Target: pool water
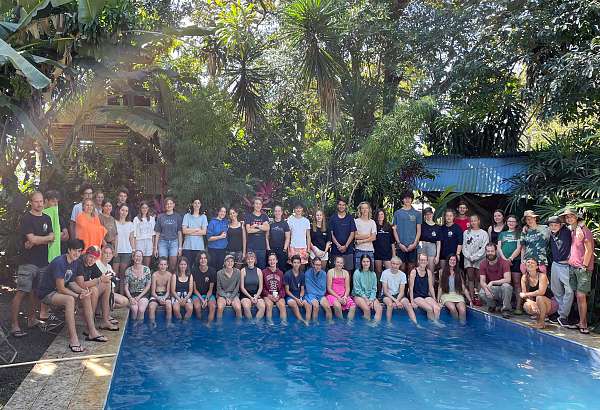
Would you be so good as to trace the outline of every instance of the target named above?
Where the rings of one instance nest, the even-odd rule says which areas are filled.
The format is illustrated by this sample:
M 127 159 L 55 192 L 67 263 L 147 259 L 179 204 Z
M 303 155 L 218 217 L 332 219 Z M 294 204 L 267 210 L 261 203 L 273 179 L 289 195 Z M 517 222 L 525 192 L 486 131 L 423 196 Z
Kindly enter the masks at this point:
M 479 312 L 469 312 L 469 324 L 462 326 L 446 316 L 441 316 L 447 328 L 437 328 L 426 323 L 425 316 L 418 316 L 424 328 L 416 329 L 404 315 L 389 324 L 383 323 L 375 327 L 360 319 L 353 322 L 336 321 L 308 326 L 296 322 L 270 325 L 226 318 L 220 323 L 209 325 L 194 319 L 184 323 L 176 322 L 168 330 L 164 321 L 154 330 L 146 323 L 135 325 L 130 321 L 123 340 L 106 405 L 107 409 L 161 409 L 166 408 L 193 409 L 307 409 L 355 408 L 362 409 L 411 408 L 436 409 L 600 409 L 600 356 L 598 352 Z

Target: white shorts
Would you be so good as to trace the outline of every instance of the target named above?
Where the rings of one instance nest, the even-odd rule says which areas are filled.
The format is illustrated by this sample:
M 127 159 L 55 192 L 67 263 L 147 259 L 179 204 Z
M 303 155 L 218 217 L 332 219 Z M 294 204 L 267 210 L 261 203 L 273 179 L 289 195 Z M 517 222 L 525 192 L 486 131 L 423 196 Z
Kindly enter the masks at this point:
M 150 239 L 140 239 L 136 240 L 136 250 L 140 250 L 143 254 L 143 256 L 152 256 L 153 254 L 153 239 L 149 238 Z

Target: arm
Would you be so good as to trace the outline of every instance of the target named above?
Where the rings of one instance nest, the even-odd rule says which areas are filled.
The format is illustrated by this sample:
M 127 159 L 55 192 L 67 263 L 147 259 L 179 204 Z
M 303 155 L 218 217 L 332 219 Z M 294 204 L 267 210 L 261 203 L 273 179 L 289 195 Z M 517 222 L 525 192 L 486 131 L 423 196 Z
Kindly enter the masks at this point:
M 284 233 L 285 237 L 284 247 L 284 251 L 288 252 L 291 239 L 291 233 L 292 232 L 288 231 Z M 311 243 L 310 242 L 310 236 L 309 236 L 307 244 Z
M 28 233 L 26 236 L 27 241 L 28 241 L 33 245 L 45 245 L 49 243 L 53 242 L 55 237 L 53 232 L 51 231 L 45 236 L 37 236 L 32 233 Z
M 548 279 L 546 275 L 540 275 L 538 281 L 539 287 L 537 291 L 533 292 L 527 292 L 522 295 L 522 297 L 533 299 L 538 296 L 543 296 L 546 292 L 548 285 Z M 526 283 L 526 275 L 522 275 L 522 286 L 525 281 Z M 523 289 L 527 289 L 523 287 L 521 288 Z
M 503 273 L 503 278 L 499 280 L 493 281 L 489 281 L 491 282 L 487 285 L 490 286 L 496 286 L 501 285 L 505 283 L 511 283 L 511 277 L 510 268 L 509 271 Z
M 357 232 L 351 232 L 348 238 L 348 239 L 344 245 L 346 248 L 354 241 L 355 233 Z
M 176 297 L 176 293 L 175 292 L 177 276 L 176 274 L 172 274 L 170 281 L 171 286 L 170 287 L 170 293 L 172 297 Z
M 429 294 L 434 300 L 435 298 L 434 283 L 433 272 L 432 272 L 428 269 L 427 268 L 427 272 L 429 283 Z
M 153 246 L 155 257 L 158 257 L 158 244 L 160 237 L 160 232 L 156 232 L 154 236 L 153 245 Z
M 77 299 L 79 298 L 79 294 L 66 287 L 64 282 L 64 278 L 56 278 L 55 281 L 56 288 L 58 293 L 68 295 L 73 297 Z
M 219 296 L 223 295 L 224 291 L 223 290 L 222 285 L 219 274 L 217 274 L 217 296 Z
M 503 254 L 502 247 L 502 241 L 500 240 L 498 240 L 496 248 L 497 248 L 497 252 L 500 257 L 507 260 L 510 258 L 508 257 Z M 491 227 L 490 228 L 491 230 Z
M 349 296 L 350 288 L 351 288 L 350 283 L 350 276 L 348 272 L 346 270 L 345 275 L 345 291 L 343 297 L 347 297 Z
M 75 277 L 75 283 L 81 288 L 88 288 L 98 286 L 100 283 L 101 278 L 91 279 L 85 282 L 82 275 L 79 275 Z
M 154 273 L 152 276 L 151 283 L 150 297 L 158 298 L 157 294 L 156 293 L 156 276 Z
M 212 295 L 214 291 L 214 283 L 211 282 L 209 285 L 209 289 L 206 295 L 206 300 L 209 300 Z
M 129 240 L 132 250 L 135 250 L 136 248 L 135 238 L 134 235 L 134 231 L 131 231 L 129 236 Z
M 242 248 L 243 256 L 245 256 L 247 252 L 247 240 L 245 226 L 246 225 L 242 224 Z
M 400 245 L 399 237 L 397 231 L 397 227 L 395 224 L 392 226 L 392 230 L 394 238 L 396 243 Z
M 261 231 L 265 232 L 265 233 L 269 232 L 270 228 L 268 221 L 264 221 L 259 227 L 258 230 Z
M 456 255 L 459 260 L 461 255 L 462 249 L 462 245 L 459 244 L 457 247 Z
M 258 289 L 256 295 L 257 299 L 262 293 L 264 288 L 263 285 L 264 281 L 263 277 L 262 272 L 258 275 L 259 284 Z
M 522 247 L 520 243 L 521 242 L 519 242 L 516 249 L 513 253 L 509 258 L 509 259 L 511 262 L 516 259 L 520 255 L 522 251 Z
M 434 259 L 435 264 L 437 265 L 439 262 L 440 255 L 441 249 L 441 241 L 439 240 L 437 241 L 436 242 L 436 255 Z
M 69 237 L 69 232 L 67 228 L 63 228 L 61 232 L 60 239 L 61 241 L 65 241 L 69 240 L 70 236 Z
M 289 289 L 289 285 L 287 284 L 285 284 L 285 295 L 294 298 L 292 299 L 296 299 L 292 293 Z
M 186 295 L 184 299 L 189 299 L 192 295 L 195 287 L 194 284 L 193 276 L 190 275 L 189 281 L 188 292 Z
M 412 249 L 410 250 L 415 249 L 419 242 L 421 235 L 421 225 L 419 222 L 416 226 L 416 234 L 414 242 L 413 242 L 410 247 Z
M 181 256 L 182 251 L 183 239 L 183 235 L 181 230 L 178 230 L 178 256 Z
M 401 284 L 399 287 L 399 292 L 396 299 L 396 303 L 399 305 L 401 305 L 401 301 L 404 297 L 406 284 Z
M 355 296 L 363 296 L 363 291 L 361 282 L 359 280 L 359 275 L 356 273 L 359 271 L 355 271 L 352 281 L 353 283 L 353 292 Z
M 586 269 L 586 271 L 589 265 L 594 254 L 594 243 L 593 238 L 586 238 L 584 241 L 584 247 L 585 249 L 583 259 L 583 265 Z

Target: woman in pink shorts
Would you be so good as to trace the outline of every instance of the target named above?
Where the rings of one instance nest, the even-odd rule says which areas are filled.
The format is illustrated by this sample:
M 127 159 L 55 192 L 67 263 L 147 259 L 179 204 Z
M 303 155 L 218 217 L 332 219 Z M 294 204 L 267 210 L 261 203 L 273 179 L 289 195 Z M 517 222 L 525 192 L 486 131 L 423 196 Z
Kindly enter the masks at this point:
M 330 269 L 327 274 L 327 299 L 330 305 L 333 306 L 336 317 L 341 319 L 343 316 L 342 311 L 347 309 L 348 313 L 347 317 L 350 321 L 354 318 L 356 306 L 352 298 L 349 296 L 350 292 L 350 276 L 347 270 L 344 269 L 344 260 L 342 256 L 336 256 L 334 268 Z
M 537 317 L 537 322 L 532 326 L 539 329 L 545 328 L 545 318 L 558 310 L 558 304 L 550 289 L 549 282 L 547 275 L 539 269 L 538 263 L 534 258 L 530 258 L 526 260 L 527 272 L 521 277 L 521 290 L 520 297 L 525 301 L 523 307 L 528 314 Z

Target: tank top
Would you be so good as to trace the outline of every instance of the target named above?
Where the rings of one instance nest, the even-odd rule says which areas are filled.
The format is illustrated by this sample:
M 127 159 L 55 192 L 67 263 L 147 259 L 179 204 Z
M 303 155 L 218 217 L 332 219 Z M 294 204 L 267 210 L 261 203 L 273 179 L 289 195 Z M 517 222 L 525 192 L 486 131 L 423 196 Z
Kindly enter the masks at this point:
M 427 274 L 422 278 L 416 269 L 415 281 L 414 279 L 413 297 L 416 298 L 418 297 L 425 298 L 429 297 L 429 278 Z
M 259 285 L 259 281 L 257 267 L 250 268 L 246 267 L 245 269 L 244 286 L 248 293 L 253 295 L 257 293 Z
M 182 295 L 180 294 L 185 294 L 188 292 L 189 288 L 189 276 L 187 276 L 187 280 L 184 282 L 180 282 L 179 277 L 180 276 L 177 276 L 176 281 L 176 293 Z
M 496 232 L 493 226 L 491 230 L 490 241 L 491 243 L 496 244 L 498 243 L 500 233 L 505 231 L 509 229 L 508 228 L 506 224 L 505 224 L 501 232 Z
M 243 250 L 243 241 L 242 237 L 243 233 L 241 223 L 240 226 L 236 228 L 228 227 L 227 234 L 228 244 L 227 248 L 229 251 L 240 252 Z
M 539 290 L 539 276 L 538 274 L 538 279 L 535 286 L 530 284 L 530 277 L 528 273 L 527 276 L 527 284 L 529 288 L 528 292 L 535 292 Z M 544 296 L 550 299 L 554 296 L 550 288 L 549 283 L 543 296 Z

